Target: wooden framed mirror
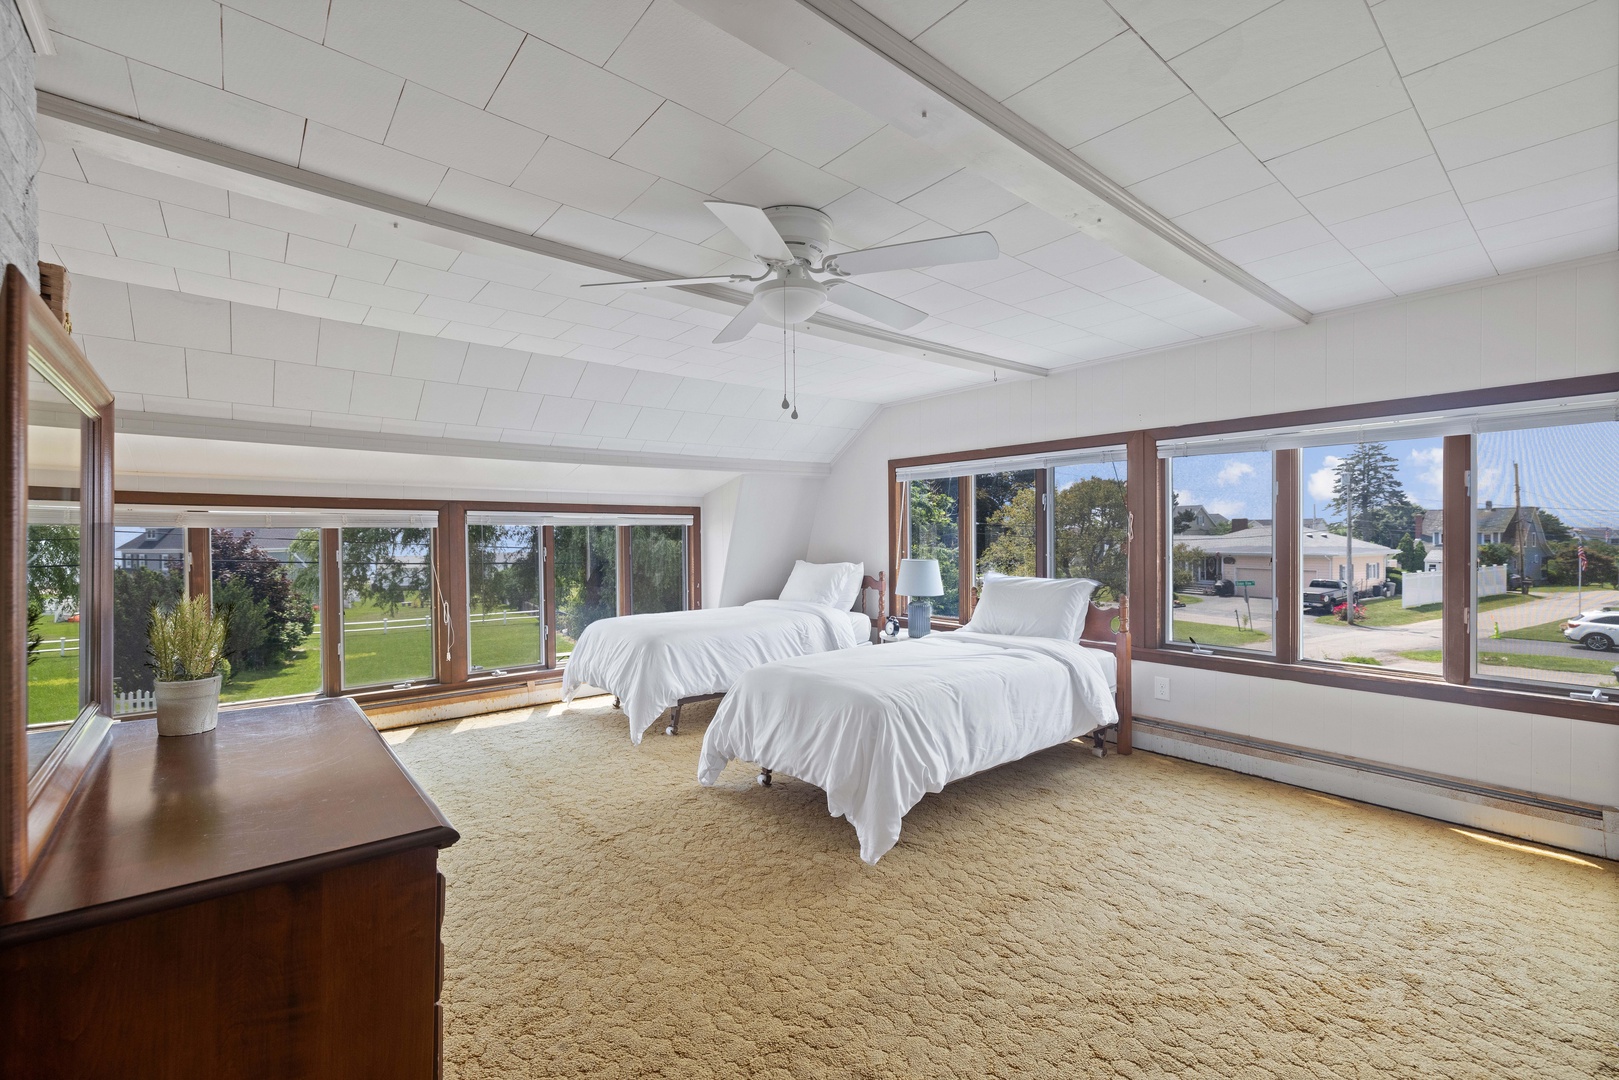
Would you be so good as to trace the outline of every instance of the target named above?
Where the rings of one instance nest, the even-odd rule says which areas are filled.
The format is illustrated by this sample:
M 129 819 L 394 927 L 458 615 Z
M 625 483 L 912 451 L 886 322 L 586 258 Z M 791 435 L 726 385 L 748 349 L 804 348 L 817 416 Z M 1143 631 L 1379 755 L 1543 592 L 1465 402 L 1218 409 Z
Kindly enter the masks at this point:
M 7 265 L 0 289 L 0 439 L 3 446 L 4 517 L 0 521 L 0 610 L 5 621 L 0 633 L 0 880 L 8 897 L 20 889 L 75 791 L 104 748 L 113 717 L 111 586 L 113 559 L 113 395 L 95 373 L 65 329 L 18 268 Z

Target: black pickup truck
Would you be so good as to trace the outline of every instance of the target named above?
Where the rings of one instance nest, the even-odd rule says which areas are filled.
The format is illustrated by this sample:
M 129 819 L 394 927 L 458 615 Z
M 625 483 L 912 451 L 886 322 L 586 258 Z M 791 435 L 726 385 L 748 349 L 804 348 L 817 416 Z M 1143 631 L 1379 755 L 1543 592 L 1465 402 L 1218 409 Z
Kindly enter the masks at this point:
M 1350 594 L 1349 586 L 1344 581 L 1335 579 L 1312 579 L 1303 591 L 1302 598 L 1305 611 L 1315 611 L 1323 613 L 1330 613 L 1337 607 L 1347 602 Z

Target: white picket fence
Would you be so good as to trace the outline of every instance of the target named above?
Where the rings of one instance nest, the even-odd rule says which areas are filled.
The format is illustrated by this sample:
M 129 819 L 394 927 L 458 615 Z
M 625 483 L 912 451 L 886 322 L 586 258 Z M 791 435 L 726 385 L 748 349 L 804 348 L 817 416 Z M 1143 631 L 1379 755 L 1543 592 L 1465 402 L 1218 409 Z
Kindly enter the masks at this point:
M 137 713 L 148 712 L 155 710 L 155 693 L 150 690 L 114 694 L 114 714 L 119 716 Z
M 1402 580 L 1402 607 L 1408 608 L 1443 602 L 1442 570 L 1406 572 Z M 1476 596 L 1483 597 L 1507 593 L 1507 569 L 1504 565 L 1479 567 L 1477 571 Z

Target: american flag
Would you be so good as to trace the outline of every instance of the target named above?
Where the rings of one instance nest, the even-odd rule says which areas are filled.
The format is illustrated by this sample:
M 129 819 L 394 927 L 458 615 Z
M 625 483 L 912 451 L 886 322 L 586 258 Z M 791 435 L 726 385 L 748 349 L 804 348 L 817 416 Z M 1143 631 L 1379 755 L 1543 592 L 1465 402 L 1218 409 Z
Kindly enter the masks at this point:
M 1581 572 L 1588 568 L 1586 553 L 1581 541 L 1577 546 L 1577 553 L 1578 567 Z

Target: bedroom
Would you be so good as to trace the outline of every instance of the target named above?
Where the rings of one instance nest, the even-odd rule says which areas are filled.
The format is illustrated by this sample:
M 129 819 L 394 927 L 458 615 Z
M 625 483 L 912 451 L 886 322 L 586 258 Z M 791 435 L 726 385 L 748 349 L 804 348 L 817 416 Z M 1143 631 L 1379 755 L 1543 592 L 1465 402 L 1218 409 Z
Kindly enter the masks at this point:
M 8 1075 L 128 1075 L 132 1059 L 200 1075 L 516 1075 L 1602 1075 L 1619 1067 L 1619 673 L 1615 529 L 1619 529 L 1619 4 L 1607 0 L 1466 7 L 1430 0 L 1181 3 L 906 0 L 407 0 L 0 0 L 6 295 L 11 475 L 0 1004 Z M 181 682 L 148 668 L 150 614 L 183 600 L 227 635 L 210 667 Z M 158 696 L 220 674 L 217 728 L 161 737 Z M 110 1018 L 91 1035 L 60 1019 L 68 1001 Z

